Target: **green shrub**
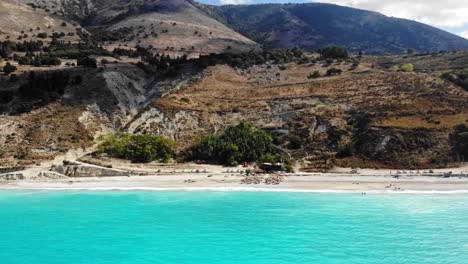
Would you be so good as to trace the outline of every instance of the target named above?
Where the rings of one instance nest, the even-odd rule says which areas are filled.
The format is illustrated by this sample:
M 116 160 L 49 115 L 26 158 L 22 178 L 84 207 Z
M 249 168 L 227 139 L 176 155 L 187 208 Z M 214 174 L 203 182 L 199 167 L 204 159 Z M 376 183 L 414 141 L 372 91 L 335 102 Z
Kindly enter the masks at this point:
M 251 162 L 260 161 L 271 155 L 275 155 L 271 135 L 248 124 L 244 123 L 240 123 L 239 125 L 227 127 L 222 135 L 211 135 L 204 138 L 197 144 L 193 146 L 191 151 L 192 155 L 192 159 L 204 160 L 232 166 L 245 162 Z
M 136 163 L 147 163 L 153 161 L 167 162 L 175 157 L 175 151 L 176 143 L 173 141 L 159 136 L 143 135 L 134 135 L 127 133 L 123 133 L 119 134 L 113 134 L 98 138 L 100 142 L 98 149 L 101 153 L 106 153 L 112 157 L 130 160 Z
M 321 75 L 319 71 L 315 71 L 307 77 L 309 78 L 307 79 L 313 79 L 321 77 Z
M 328 70 L 327 69 L 326 76 L 331 76 L 340 75 L 342 74 L 342 70 L 340 69 L 334 68 L 332 68 Z
M 35 57 L 33 64 L 36 66 L 40 66 L 44 65 L 51 66 L 56 66 L 61 65 L 61 61 L 59 58 L 46 56 L 38 56 L 40 57 Z
M 400 67 L 398 65 L 394 65 L 392 68 L 393 71 L 396 72 L 400 71 Z
M 44 39 L 48 37 L 48 34 L 44 32 L 37 34 L 37 37 L 40 38 Z
M 294 135 L 290 135 L 287 137 L 288 143 L 287 147 L 288 149 L 297 150 L 302 148 L 302 146 L 305 142 L 304 138 Z
M 401 66 L 401 70 L 405 72 L 413 72 L 414 70 L 414 65 L 409 63 L 410 64 L 405 64 Z
M 190 103 L 190 99 L 186 97 L 184 97 L 180 99 L 180 101 L 186 103 Z
M 20 57 L 18 63 L 20 65 L 32 65 L 33 61 L 32 57 L 28 56 L 22 56 L 24 57 Z
M 17 67 L 13 65 L 11 65 L 8 61 L 4 67 L 3 66 L 3 71 L 5 75 L 9 75 L 11 73 L 15 72 L 17 69 Z
M 285 171 L 289 173 L 294 173 L 294 170 L 292 165 L 290 164 L 286 164 L 285 167 Z

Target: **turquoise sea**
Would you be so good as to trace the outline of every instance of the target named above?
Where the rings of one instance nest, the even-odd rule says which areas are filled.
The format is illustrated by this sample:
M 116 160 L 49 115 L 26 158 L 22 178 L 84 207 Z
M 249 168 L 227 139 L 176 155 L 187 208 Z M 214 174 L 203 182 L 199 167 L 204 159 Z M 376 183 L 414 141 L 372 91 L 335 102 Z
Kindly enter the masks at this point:
M 21 192 L 0 192 L 0 263 L 60 264 L 173 263 L 266 263 L 270 264 L 295 263 L 326 263 L 433 264 L 468 264 L 468 195 L 372 195 L 250 192 Z

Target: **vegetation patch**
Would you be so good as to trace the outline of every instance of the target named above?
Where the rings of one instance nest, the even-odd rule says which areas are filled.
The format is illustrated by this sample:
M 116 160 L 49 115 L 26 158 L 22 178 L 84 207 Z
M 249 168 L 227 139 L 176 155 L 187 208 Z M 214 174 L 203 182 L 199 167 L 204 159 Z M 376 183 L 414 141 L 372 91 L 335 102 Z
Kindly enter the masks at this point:
M 272 143 L 273 141 L 271 135 L 248 124 L 244 123 L 226 128 L 222 134 L 216 135 L 210 135 L 202 139 L 190 150 L 189 157 L 195 160 L 200 160 L 213 162 L 232 166 L 247 162 L 278 162 L 281 158 L 275 151 Z
M 331 47 L 327 47 L 319 50 L 320 55 L 322 59 L 345 59 L 349 58 L 349 56 L 348 52 L 345 48 L 337 46 L 333 46 Z
M 452 144 L 454 153 L 456 156 L 457 161 L 466 161 L 468 158 L 468 123 L 464 123 L 458 125 L 454 127 L 453 132 L 450 136 L 450 137 Z
M 176 142 L 159 136 L 143 135 L 134 135 L 127 133 L 120 133 L 118 134 L 111 134 L 106 136 L 102 136 L 98 139 L 100 142 L 98 149 L 100 153 L 105 153 L 112 157 L 129 160 L 136 163 L 148 163 L 154 161 L 158 161 L 166 163 L 175 157 Z

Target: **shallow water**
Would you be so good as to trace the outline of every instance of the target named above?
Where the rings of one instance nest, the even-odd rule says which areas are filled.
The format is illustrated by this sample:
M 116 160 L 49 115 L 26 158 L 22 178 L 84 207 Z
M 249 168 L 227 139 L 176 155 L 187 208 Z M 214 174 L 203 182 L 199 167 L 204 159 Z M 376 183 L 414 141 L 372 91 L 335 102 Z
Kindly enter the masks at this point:
M 19 263 L 97 263 L 206 263 L 383 263 L 468 263 L 468 195 L 379 195 L 243 192 L 0 192 L 0 264 Z

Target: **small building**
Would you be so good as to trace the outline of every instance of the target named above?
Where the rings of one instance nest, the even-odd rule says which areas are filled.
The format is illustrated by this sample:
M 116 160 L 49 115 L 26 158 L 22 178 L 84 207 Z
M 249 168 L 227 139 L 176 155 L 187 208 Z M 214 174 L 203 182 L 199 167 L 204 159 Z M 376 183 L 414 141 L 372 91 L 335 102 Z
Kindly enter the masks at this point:
M 277 162 L 279 163 L 265 163 L 261 164 L 260 168 L 265 171 L 283 171 L 285 170 L 284 163 Z

